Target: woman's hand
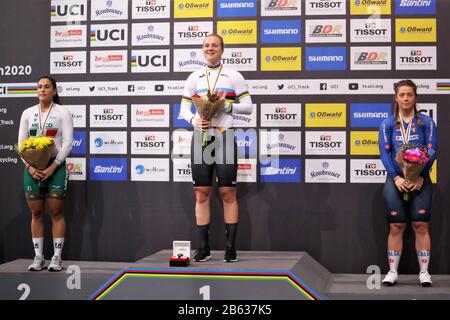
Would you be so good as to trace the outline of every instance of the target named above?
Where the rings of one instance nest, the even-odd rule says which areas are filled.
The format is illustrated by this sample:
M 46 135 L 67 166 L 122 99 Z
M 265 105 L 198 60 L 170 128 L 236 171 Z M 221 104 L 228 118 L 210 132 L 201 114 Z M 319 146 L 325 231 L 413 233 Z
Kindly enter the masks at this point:
M 51 177 L 54 173 L 58 166 L 54 161 L 50 166 L 43 170 L 39 170 L 31 166 L 28 169 L 32 177 L 37 180 L 42 181 L 43 181 Z
M 409 182 L 403 178 L 399 176 L 397 176 L 394 180 L 394 182 L 399 191 L 404 192 L 409 192 L 410 190 L 411 185 L 410 182 Z
M 33 179 L 41 181 L 44 176 L 42 172 L 42 171 L 39 170 L 30 165 L 29 164 L 28 170 Z
M 408 181 L 411 187 L 410 186 L 410 191 L 418 191 L 422 188 L 424 180 L 423 177 L 419 176 L 418 180 L 416 182 L 412 182 Z
M 207 121 L 201 118 L 197 118 L 195 121 L 195 127 L 202 129 L 206 129 L 210 128 L 211 124 L 210 121 Z

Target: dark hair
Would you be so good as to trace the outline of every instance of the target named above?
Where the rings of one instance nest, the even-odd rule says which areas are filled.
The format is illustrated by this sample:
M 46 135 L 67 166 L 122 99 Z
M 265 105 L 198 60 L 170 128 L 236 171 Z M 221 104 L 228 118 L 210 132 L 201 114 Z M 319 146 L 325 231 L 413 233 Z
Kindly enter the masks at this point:
M 223 52 L 224 50 L 224 42 L 222 36 L 221 36 L 217 34 L 210 34 L 206 36 L 205 39 L 209 37 L 213 37 L 211 36 L 219 38 L 221 47 Z
M 59 96 L 57 91 L 57 87 L 56 80 L 53 78 L 49 76 L 42 76 L 38 79 L 37 83 L 38 82 L 42 79 L 47 79 L 52 83 L 52 87 L 55 89 L 56 93 L 53 97 L 53 102 L 59 104 L 61 104 L 61 100 Z
M 395 95 L 397 96 L 399 88 L 403 86 L 406 86 L 412 88 L 416 97 L 418 96 L 417 91 L 417 86 L 412 80 L 406 79 L 407 80 L 402 80 L 396 83 L 394 83 L 394 87 Z M 394 110 L 394 118 L 396 122 L 397 125 L 400 125 L 399 112 L 399 106 L 397 102 L 398 101 L 395 101 Z M 415 116 L 419 125 L 421 126 L 423 125 L 418 113 L 417 109 L 417 105 L 415 103 L 414 108 Z

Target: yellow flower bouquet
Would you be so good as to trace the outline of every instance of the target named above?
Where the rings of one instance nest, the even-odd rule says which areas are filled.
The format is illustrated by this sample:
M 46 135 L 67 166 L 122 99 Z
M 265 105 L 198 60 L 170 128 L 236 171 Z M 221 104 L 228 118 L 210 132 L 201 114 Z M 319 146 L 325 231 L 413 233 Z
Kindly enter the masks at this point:
M 55 148 L 55 144 L 53 138 L 43 137 L 30 137 L 20 143 L 20 146 L 16 147 L 16 151 L 19 155 L 22 158 L 35 168 L 39 170 L 42 170 L 46 168 L 54 152 Z

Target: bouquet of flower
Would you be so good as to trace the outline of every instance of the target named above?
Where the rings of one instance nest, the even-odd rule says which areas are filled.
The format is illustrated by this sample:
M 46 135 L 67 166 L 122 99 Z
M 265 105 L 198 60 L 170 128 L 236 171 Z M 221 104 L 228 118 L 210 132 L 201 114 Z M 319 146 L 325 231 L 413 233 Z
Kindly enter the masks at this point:
M 222 98 L 226 95 L 224 91 L 215 92 L 211 93 L 209 89 L 206 94 L 200 95 L 196 94 L 192 96 L 192 100 L 195 106 L 197 111 L 201 117 L 203 119 L 207 121 L 211 121 L 218 111 L 223 108 L 225 101 L 226 100 Z M 207 133 L 204 129 L 202 136 L 202 144 L 204 147 L 207 143 Z
M 54 140 L 52 138 L 44 137 L 30 137 L 20 143 L 20 146 L 16 147 L 16 151 L 19 155 L 22 158 L 35 168 L 39 170 L 45 169 L 54 152 L 55 146 Z
M 404 177 L 407 181 L 416 182 L 431 156 L 427 149 L 422 146 L 416 146 L 413 144 L 404 144 L 398 151 L 396 155 L 396 160 L 400 165 L 403 169 Z M 408 201 L 410 197 L 409 192 L 405 192 L 403 195 L 403 200 Z

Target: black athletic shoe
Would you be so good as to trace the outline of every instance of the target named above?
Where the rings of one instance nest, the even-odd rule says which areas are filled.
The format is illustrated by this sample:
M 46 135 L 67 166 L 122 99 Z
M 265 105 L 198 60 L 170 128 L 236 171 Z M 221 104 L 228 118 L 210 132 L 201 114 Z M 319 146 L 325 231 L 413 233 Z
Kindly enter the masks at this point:
M 210 251 L 210 249 L 206 247 L 202 247 L 195 252 L 193 260 L 197 262 L 204 262 L 210 260 L 212 257 Z
M 237 253 L 235 249 L 227 246 L 225 249 L 224 261 L 227 262 L 237 262 Z

